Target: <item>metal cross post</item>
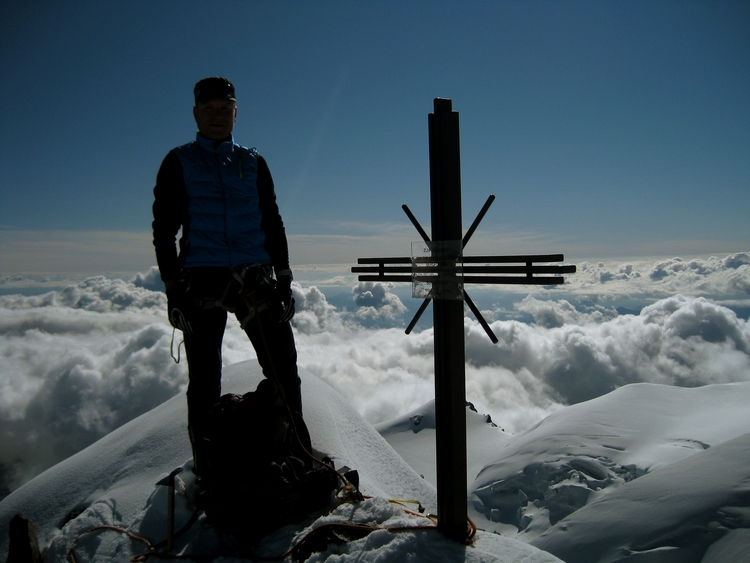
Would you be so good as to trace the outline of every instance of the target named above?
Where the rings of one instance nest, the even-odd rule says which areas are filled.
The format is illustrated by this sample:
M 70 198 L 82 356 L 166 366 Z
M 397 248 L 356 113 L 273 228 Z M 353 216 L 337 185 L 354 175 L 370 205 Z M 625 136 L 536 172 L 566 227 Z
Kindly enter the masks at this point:
M 360 258 L 351 272 L 363 274 L 358 276 L 359 281 L 390 282 L 412 282 L 413 296 L 424 297 L 423 303 L 406 330 L 407 335 L 411 332 L 429 303 L 433 301 L 438 529 L 447 537 L 463 543 L 467 538 L 467 477 L 464 315 L 463 302 L 467 304 L 494 344 L 499 341 L 464 288 L 466 283 L 499 284 L 531 284 L 544 285 L 561 284 L 565 280 L 559 274 L 576 272 L 575 265 L 533 265 L 537 263 L 561 262 L 564 258 L 562 254 L 513 256 L 463 256 L 463 250 L 495 198 L 491 194 L 464 237 L 462 230 L 459 128 L 458 113 L 452 110 L 452 100 L 435 98 L 434 112 L 428 115 L 429 133 L 432 239 L 424 230 L 406 205 L 402 207 L 422 238 L 424 243 L 412 243 L 412 257 L 386 258 Z M 495 264 L 516 264 L 511 266 Z

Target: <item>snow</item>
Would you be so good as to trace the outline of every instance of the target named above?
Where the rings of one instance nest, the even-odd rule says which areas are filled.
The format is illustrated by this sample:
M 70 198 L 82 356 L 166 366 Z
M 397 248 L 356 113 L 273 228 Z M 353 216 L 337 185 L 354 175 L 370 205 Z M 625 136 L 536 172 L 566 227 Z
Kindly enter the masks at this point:
M 620 560 L 625 556 L 663 553 L 671 561 L 681 555 L 683 560 L 689 560 L 733 528 L 750 526 L 750 433 L 738 437 L 645 475 L 578 510 L 533 540 L 532 544 L 554 553 L 565 560 L 574 560 L 582 563 Z
M 145 545 L 111 529 L 85 534 L 95 526 L 119 526 L 156 544 L 166 537 L 167 488 L 155 484 L 181 465 L 184 471 L 176 476 L 175 526 L 177 530 L 188 521 L 193 511 L 188 499 L 192 487 L 190 449 L 185 427 L 186 409 L 184 396 L 177 396 L 119 428 L 97 442 L 31 480 L 0 502 L 0 529 L 7 530 L 10 519 L 20 511 L 36 525 L 47 562 L 67 561 L 69 551 L 75 541 L 76 561 L 126 560 L 147 550 Z M 268 557 L 282 554 L 314 528 L 328 522 L 358 522 L 381 527 L 432 526 L 432 521 L 387 500 L 392 499 L 416 499 L 430 512 L 436 512 L 436 489 L 419 476 L 335 390 L 302 369 L 305 416 L 316 450 L 332 457 L 338 467 L 348 466 L 359 471 L 362 493 L 371 497 L 358 504 L 343 504 L 330 514 L 280 529 L 266 537 L 257 548 L 257 555 Z M 401 561 L 415 563 L 438 561 L 464 561 L 472 563 L 515 562 L 556 562 L 558 558 L 519 541 L 480 531 L 473 546 L 463 546 L 446 539 L 434 530 L 416 530 L 393 533 L 384 529 L 341 545 L 332 545 L 310 555 L 309 561 L 362 562 Z M 231 553 L 237 543 L 204 524 L 203 517 L 175 542 L 175 553 L 212 554 Z M 224 392 L 245 392 L 254 388 L 262 376 L 256 361 L 232 365 L 224 369 Z M 6 536 L 0 538 L 0 557 L 8 551 Z M 226 555 L 222 561 L 239 560 Z
M 421 407 L 393 420 L 374 426 L 399 454 L 427 481 L 435 487 L 437 483 L 435 449 L 435 403 L 434 399 Z M 496 459 L 497 452 L 503 448 L 511 437 L 498 429 L 486 415 L 478 413 L 472 406 L 467 408 L 467 458 L 468 462 L 467 473 L 471 478 Z
M 479 414 L 467 411 L 468 457 L 482 444 L 487 448 L 483 459 L 494 459 L 490 464 L 469 460 L 469 512 L 478 527 L 531 543 L 569 562 L 647 561 L 651 563 L 696 562 L 712 563 L 742 561 L 731 554 L 750 550 L 750 436 L 747 432 L 750 419 L 750 382 L 683 388 L 652 384 L 631 384 L 594 400 L 560 409 L 524 433 L 511 437 L 488 425 Z M 415 468 L 423 467 L 425 459 L 434 459 L 434 448 L 419 449 L 420 435 L 435 431 L 430 404 L 403 417 L 377 427 L 396 449 Z M 477 473 L 470 469 L 482 466 Z
M 317 377 L 301 369 L 305 413 L 315 449 L 332 457 L 338 467 L 348 466 L 359 471 L 365 501 L 343 504 L 331 512 L 275 531 L 260 542 L 255 554 L 266 557 L 281 555 L 315 529 L 330 523 L 363 523 L 379 529 L 341 544 L 325 542 L 304 556 L 310 562 L 460 562 L 677 563 L 721 563 L 742 561 L 750 547 L 750 382 L 686 388 L 644 383 L 627 385 L 596 399 L 559 409 L 527 431 L 513 436 L 504 432 L 481 413 L 467 407 L 469 478 L 467 485 L 469 514 L 480 530 L 473 545 L 467 547 L 443 538 L 437 531 L 405 528 L 433 526 L 433 522 L 392 499 L 418 500 L 429 513 L 436 511 L 434 460 L 434 402 L 375 428 L 364 420 L 343 397 Z M 184 468 L 176 478 L 176 528 L 180 528 L 193 514 L 189 499 L 193 488 L 184 396 L 180 395 L 125 425 L 22 486 L 0 502 L 0 527 L 7 531 L 10 518 L 20 511 L 37 526 L 48 562 L 66 561 L 74 540 L 77 561 L 125 560 L 145 551 L 145 545 L 112 530 L 84 534 L 96 525 L 120 526 L 156 544 L 166 536 L 167 487 L 155 485 L 175 468 Z M 176 542 L 174 553 L 225 554 L 221 561 L 235 561 L 236 541 L 207 526 L 202 518 Z M 244 392 L 255 387 L 262 376 L 255 361 L 225 367 L 224 392 Z M 0 537 L 0 558 L 7 549 L 7 537 Z

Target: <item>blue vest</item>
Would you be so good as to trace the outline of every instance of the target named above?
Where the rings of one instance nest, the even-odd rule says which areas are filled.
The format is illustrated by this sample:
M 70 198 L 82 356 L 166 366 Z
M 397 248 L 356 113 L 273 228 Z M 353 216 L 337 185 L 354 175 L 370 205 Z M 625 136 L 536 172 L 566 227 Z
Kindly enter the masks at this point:
M 182 165 L 188 201 L 189 226 L 183 236 L 187 237 L 183 267 L 235 267 L 243 264 L 270 263 L 270 257 L 264 246 L 265 234 L 261 226 L 262 219 L 256 182 L 257 176 L 257 151 L 240 146 L 232 141 L 222 143 L 215 148 L 213 141 L 198 135 L 195 141 L 174 149 Z

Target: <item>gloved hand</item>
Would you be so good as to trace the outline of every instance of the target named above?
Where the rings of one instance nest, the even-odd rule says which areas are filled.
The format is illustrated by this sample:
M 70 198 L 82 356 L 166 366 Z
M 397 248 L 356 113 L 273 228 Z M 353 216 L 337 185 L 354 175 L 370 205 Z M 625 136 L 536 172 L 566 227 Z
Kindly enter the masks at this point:
M 275 289 L 277 301 L 280 303 L 282 311 L 279 320 L 280 323 L 289 322 L 293 317 L 295 313 L 295 302 L 291 288 L 292 277 L 289 275 L 277 275 L 277 280 Z
M 186 291 L 186 286 L 182 283 L 178 283 L 177 285 L 167 290 L 166 292 L 168 304 L 168 317 L 171 325 L 175 328 L 180 330 L 184 333 L 192 333 L 192 327 L 188 319 L 190 309 L 192 305 Z

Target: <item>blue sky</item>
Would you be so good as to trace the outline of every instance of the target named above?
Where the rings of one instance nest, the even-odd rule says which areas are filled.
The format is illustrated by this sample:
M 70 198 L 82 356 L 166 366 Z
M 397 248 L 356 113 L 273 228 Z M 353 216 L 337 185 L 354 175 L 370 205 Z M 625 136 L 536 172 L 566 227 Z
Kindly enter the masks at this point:
M 453 1 L 307 2 L 166 0 L 118 2 L 6 2 L 0 3 L 0 273 L 145 269 L 155 262 L 150 242 L 151 200 L 156 170 L 169 149 L 194 138 L 192 86 L 205 75 L 225 75 L 236 84 L 239 110 L 235 140 L 258 149 L 269 162 L 292 247 L 292 265 L 352 262 L 359 256 L 407 254 L 417 236 L 399 206 L 406 202 L 426 227 L 429 217 L 427 119 L 435 97 L 448 97 L 460 115 L 464 225 L 466 229 L 490 192 L 498 197 L 466 253 L 564 252 L 569 260 L 740 252 L 750 249 L 750 5 L 746 2 L 651 2 Z

